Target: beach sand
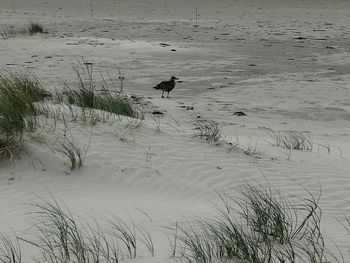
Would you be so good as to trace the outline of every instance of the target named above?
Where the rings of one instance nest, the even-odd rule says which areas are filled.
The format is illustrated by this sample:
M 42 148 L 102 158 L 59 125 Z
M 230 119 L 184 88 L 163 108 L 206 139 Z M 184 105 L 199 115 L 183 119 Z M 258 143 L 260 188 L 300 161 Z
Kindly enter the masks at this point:
M 124 120 L 111 124 L 99 123 L 92 128 L 73 123 L 69 124 L 71 133 L 83 149 L 87 149 L 83 167 L 78 171 L 70 171 L 68 160 L 35 139 L 25 138 L 25 146 L 16 162 L 2 161 L 0 167 L 0 205 L 1 209 L 0 230 L 6 233 L 12 228 L 18 234 L 30 238 L 32 234 L 32 208 L 29 203 L 52 196 L 67 206 L 73 214 L 79 217 L 104 221 L 113 215 L 125 219 L 133 218 L 137 223 L 147 226 L 154 237 L 155 257 L 149 257 L 145 251 L 129 262 L 175 262 L 169 255 L 168 233 L 164 230 L 166 225 L 215 214 L 215 204 L 221 203 L 216 191 L 238 195 L 244 185 L 251 182 L 267 183 L 290 197 L 307 198 L 306 188 L 317 196 L 321 190 L 320 206 L 323 211 L 322 229 L 329 240 L 336 242 L 342 251 L 345 261 L 349 260 L 350 238 L 339 222 L 345 215 L 350 215 L 349 191 L 350 187 L 350 45 L 350 1 L 214 1 L 130 0 L 116 1 L 104 0 L 94 1 L 91 10 L 90 1 L 16 0 L 13 13 L 12 0 L 1 0 L 0 5 L 0 31 L 19 30 L 32 21 L 42 24 L 47 33 L 33 36 L 23 35 L 0 39 L 0 71 L 28 70 L 36 75 L 47 89 L 56 90 L 63 87 L 65 81 L 72 84 L 76 81 L 73 69 L 82 59 L 92 62 L 96 79 L 107 72 L 116 79 L 121 73 L 125 78 L 123 93 L 139 97 L 146 118 L 140 126 Z M 298 130 L 311 137 L 314 149 L 310 152 L 284 149 L 272 146 L 271 131 L 278 131 Z M 199 120 L 216 121 L 222 129 L 223 142 L 218 145 L 195 137 L 195 128 Z M 168 100 L 160 97 L 162 93 L 151 88 L 174 75 L 180 79 Z M 25 262 L 29 262 L 39 252 L 24 243 Z M 153 115 L 154 110 L 164 112 L 160 117 Z M 242 110 L 247 116 L 233 115 Z

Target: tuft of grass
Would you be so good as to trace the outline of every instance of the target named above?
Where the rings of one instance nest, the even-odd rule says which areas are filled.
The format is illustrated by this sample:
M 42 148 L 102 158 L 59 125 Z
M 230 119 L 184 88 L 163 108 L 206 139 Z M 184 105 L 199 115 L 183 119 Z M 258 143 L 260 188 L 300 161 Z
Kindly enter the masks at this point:
M 44 31 L 43 26 L 38 23 L 32 22 L 25 28 L 19 29 L 14 29 L 13 27 L 9 29 L 2 31 L 0 34 L 4 40 L 5 39 L 13 38 L 19 35 L 28 35 L 26 34 L 33 35 L 39 33 L 44 33 Z
M 151 235 L 147 229 L 143 227 L 136 226 L 135 222 L 128 223 L 122 220 L 114 220 L 111 224 L 113 234 L 123 245 L 127 252 L 125 256 L 131 259 L 136 258 L 139 246 L 138 241 L 140 241 L 147 249 L 151 256 L 154 256 L 155 251 L 153 241 Z
M 66 136 L 65 139 L 61 142 L 60 146 L 55 149 L 60 152 L 68 158 L 70 162 L 70 170 L 76 170 L 80 169 L 83 165 L 84 157 L 84 153 L 82 149 L 77 144 L 74 140 L 73 138 L 68 139 Z
M 133 221 L 130 227 L 126 222 L 125 222 L 121 220 L 117 223 L 112 223 L 112 227 L 114 232 L 114 235 L 123 243 L 126 248 L 128 252 L 128 257 L 131 258 L 136 258 L 137 256 L 137 246 L 136 229 L 134 222 Z
M 38 24 L 40 23 L 31 22 L 27 29 L 29 34 L 31 35 L 39 33 L 44 33 L 44 29 L 43 29 L 42 25 Z
M 143 118 L 142 114 L 139 111 L 133 104 L 131 100 L 121 96 L 116 93 L 114 95 L 108 88 L 108 83 L 104 77 L 101 92 L 98 89 L 93 74 L 93 64 L 84 61 L 84 63 L 80 64 L 80 68 L 74 68 L 78 82 L 78 87 L 74 88 L 70 87 L 67 83 L 62 93 L 57 97 L 63 102 L 85 108 L 95 109 L 117 115 L 122 115 L 134 118 Z
M 31 132 L 35 131 L 38 125 L 37 123 L 36 116 L 38 112 L 35 103 L 49 96 L 48 92 L 43 89 L 41 84 L 34 75 L 23 74 L 22 72 L 18 73 L 7 72 L 5 73 L 0 73 L 0 154 L 6 156 L 10 154 L 12 146 L 18 144 L 22 139 L 23 133 L 27 131 Z
M 221 132 L 221 128 L 219 124 L 217 122 L 209 120 L 204 120 L 197 122 L 197 123 L 194 130 L 195 134 L 194 135 L 195 137 L 199 137 L 200 139 L 204 139 L 209 142 L 219 142 L 222 138 Z
M 318 205 L 320 196 L 315 197 L 308 191 L 309 196 L 297 203 L 292 202 L 286 197 L 272 192 L 269 186 L 267 191 L 262 185 L 254 186 L 248 184 L 243 188 L 241 198 L 237 199 L 225 194 L 219 194 L 224 206 L 218 209 L 218 215 L 213 219 L 199 219 L 194 222 L 176 226 L 176 252 L 178 260 L 182 262 L 208 263 L 215 262 L 235 262 L 260 263 L 280 263 L 309 262 L 315 263 L 328 262 L 328 257 L 337 261 L 335 256 L 326 249 L 323 236 L 320 228 L 322 211 Z
M 269 134 L 273 141 L 270 143 L 274 146 L 282 147 L 287 149 L 289 150 L 312 151 L 313 147 L 313 142 L 311 138 L 311 137 L 300 131 L 289 130 L 287 131 L 283 131 L 277 132 L 271 131 Z
M 74 217 L 69 210 L 65 209 L 53 198 L 53 200 L 41 199 L 41 202 L 35 203 L 32 206 L 38 210 L 34 213 L 37 215 L 38 224 L 36 226 L 40 238 L 37 242 L 22 240 L 40 249 L 42 254 L 43 260 L 50 263 L 75 262 L 80 263 L 101 262 L 112 263 L 119 262 L 119 253 L 117 244 L 102 231 L 102 228 L 96 222 L 96 227 L 89 225 L 84 226 L 78 221 Z
M 98 222 L 94 221 L 95 224 L 83 223 L 75 218 L 68 209 L 59 204 L 52 196 L 52 200 L 40 198 L 40 201 L 32 204 L 35 210 L 34 214 L 37 221 L 35 225 L 38 235 L 38 239 L 33 241 L 20 238 L 19 239 L 35 247 L 40 249 L 43 261 L 37 262 L 58 263 L 66 262 L 87 263 L 96 263 L 100 262 L 111 263 L 117 263 L 124 259 L 124 257 L 131 258 L 136 258 L 138 249 L 136 241 L 141 241 L 153 256 L 154 252 L 153 242 L 149 233 L 145 228 L 137 227 L 134 223 L 130 224 L 121 220 L 111 222 L 108 233 Z M 137 234 L 141 234 L 139 238 Z
M 113 96 L 113 95 L 109 93 L 109 94 L 97 96 L 95 100 L 95 108 L 99 110 L 105 111 L 119 115 L 129 116 L 130 117 L 137 118 L 140 116 L 139 115 L 135 110 L 134 106 L 132 104 L 128 99 L 119 97 L 120 96 Z

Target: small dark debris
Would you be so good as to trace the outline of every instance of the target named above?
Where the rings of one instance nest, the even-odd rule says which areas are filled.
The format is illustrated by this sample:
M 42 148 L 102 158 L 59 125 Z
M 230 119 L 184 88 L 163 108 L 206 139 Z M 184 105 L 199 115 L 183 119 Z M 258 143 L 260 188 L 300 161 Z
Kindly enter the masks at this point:
M 294 38 L 294 39 L 299 40 L 304 40 L 308 38 L 304 37 L 299 36 L 299 37 Z
M 194 107 L 192 106 L 188 106 L 187 105 L 186 110 L 194 110 Z
M 159 45 L 163 47 L 167 47 L 171 45 L 170 44 L 164 43 L 159 43 Z
M 131 95 L 130 97 L 134 102 L 138 102 L 142 101 L 142 97 L 140 97 L 135 95 Z
M 247 116 L 247 114 L 241 111 L 238 111 L 233 114 L 236 116 Z
M 198 115 L 197 118 L 198 119 L 202 117 Z
M 164 115 L 164 113 L 158 110 L 155 110 L 151 113 L 154 115 Z
M 222 167 L 219 166 L 215 167 L 219 170 L 222 170 Z
M 326 49 L 336 49 L 334 47 L 330 46 L 326 46 Z
M 52 56 L 45 56 L 45 58 L 52 58 Z
M 247 66 L 256 66 L 256 64 L 250 64 Z
M 176 49 L 172 49 L 169 51 L 176 52 Z

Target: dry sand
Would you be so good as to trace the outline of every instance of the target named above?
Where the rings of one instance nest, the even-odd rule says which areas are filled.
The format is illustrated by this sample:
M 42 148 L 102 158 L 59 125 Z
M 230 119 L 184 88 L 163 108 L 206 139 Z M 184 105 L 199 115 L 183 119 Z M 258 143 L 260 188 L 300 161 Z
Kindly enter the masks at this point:
M 66 160 L 35 141 L 27 139 L 25 149 L 14 165 L 3 161 L 0 168 L 0 203 L 1 211 L 0 228 L 6 232 L 10 226 L 18 233 L 30 235 L 30 207 L 25 204 L 51 194 L 66 204 L 75 215 L 103 220 L 113 214 L 123 218 L 133 217 L 135 221 L 147 225 L 155 236 L 156 254 L 154 258 L 143 257 L 132 262 L 173 262 L 168 255 L 169 247 L 161 226 L 187 218 L 211 214 L 218 199 L 215 190 L 236 194 L 244 183 L 256 180 L 263 183 L 267 180 L 270 184 L 293 196 L 306 197 L 304 187 L 316 193 L 322 188 L 321 206 L 324 213 L 324 233 L 338 243 L 348 261 L 350 239 L 336 220 L 344 213 L 349 215 L 350 165 L 350 15 L 350 1 L 212 1 L 132 0 L 114 1 L 104 0 L 94 1 L 91 18 L 90 1 L 16 0 L 14 14 L 11 0 L 1 0 L 0 5 L 0 31 L 19 30 L 31 21 L 39 22 L 46 28 L 47 34 L 31 36 L 18 36 L 0 40 L 0 70 L 30 69 L 50 90 L 62 87 L 64 81 L 74 82 L 73 67 L 81 57 L 93 63 L 97 79 L 100 72 L 108 72 L 117 77 L 119 68 L 126 78 L 124 92 L 142 97 L 146 119 L 137 129 L 118 122 L 112 125 L 98 124 L 92 129 L 72 123 L 72 133 L 84 148 L 89 144 L 84 167 L 80 171 L 70 172 Z M 256 153 L 249 155 L 224 145 L 209 144 L 193 137 L 193 129 L 198 117 L 219 122 L 226 142 L 238 143 L 242 149 L 252 149 Z M 269 129 L 276 131 L 295 130 L 302 131 L 314 140 L 313 152 L 289 151 L 270 145 Z M 164 99 L 152 87 L 160 81 L 168 79 L 173 74 L 183 82 L 177 84 L 169 99 Z M 155 109 L 166 113 L 158 119 L 151 114 Z M 141 208 L 151 216 L 151 220 L 134 208 Z M 245 111 L 246 117 L 234 116 L 235 111 Z M 195 18 L 196 7 L 199 15 L 197 28 Z M 28 254 L 34 256 L 30 248 L 26 248 Z M 330 153 L 322 145 L 329 146 Z M 160 43 L 170 44 L 164 47 Z

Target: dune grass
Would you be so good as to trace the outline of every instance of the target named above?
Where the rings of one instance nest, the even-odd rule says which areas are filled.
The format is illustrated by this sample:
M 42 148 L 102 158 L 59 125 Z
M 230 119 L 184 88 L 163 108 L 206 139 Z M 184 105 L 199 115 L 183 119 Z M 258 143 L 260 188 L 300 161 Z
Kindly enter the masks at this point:
M 22 261 L 22 256 L 21 247 L 19 243 L 18 239 L 12 239 L 6 235 L 2 234 L 0 234 L 0 262 L 3 263 L 21 263 Z
M 57 126 L 58 122 L 63 124 L 66 129 L 69 122 L 79 120 L 83 124 L 93 125 L 100 121 L 115 120 L 118 116 L 122 115 L 134 118 L 134 119 L 143 120 L 143 115 L 132 103 L 129 99 L 120 96 L 109 91 L 106 85 L 107 81 L 103 81 L 103 93 L 97 90 L 90 65 L 86 65 L 86 68 L 82 67 L 84 71 L 75 70 L 78 80 L 78 86 L 75 90 L 67 85 L 62 93 L 58 91 L 54 96 L 43 88 L 39 80 L 32 74 L 25 72 L 20 72 L 14 73 L 9 71 L 0 74 L 0 157 L 14 159 L 15 153 L 21 148 L 24 134 L 27 133 L 32 133 L 42 126 L 39 122 L 44 118 L 52 120 L 53 124 L 53 131 Z M 74 141 L 73 137 L 71 141 L 64 137 L 60 146 L 54 149 L 66 156 L 71 163 L 70 170 L 76 170 L 82 167 L 85 152 Z M 57 101 L 60 105 L 53 107 Z M 72 120 L 67 115 L 71 114 Z
M 31 22 L 27 29 L 28 33 L 31 35 L 37 34 L 38 33 L 42 33 L 40 34 L 44 33 L 44 31 L 43 26 L 38 23 L 34 22 Z
M 0 155 L 7 156 L 11 151 L 12 147 L 17 145 L 22 139 L 23 133 L 26 131 L 31 132 L 35 131 L 38 126 L 36 116 L 38 112 L 35 106 L 35 102 L 42 100 L 48 96 L 48 92 L 43 89 L 40 83 L 34 75 L 30 75 L 22 72 L 18 73 L 7 72 L 5 73 L 0 73 Z
M 277 132 L 271 131 L 269 134 L 272 139 L 272 140 L 271 144 L 274 146 L 281 147 L 285 148 L 289 150 L 312 151 L 313 147 L 313 142 L 311 138 L 303 132 L 291 130 L 287 130 L 289 131 L 283 131 Z
M 70 138 L 66 136 L 64 139 L 56 149 L 56 150 L 60 152 L 69 159 L 70 163 L 70 169 L 71 171 L 76 170 L 78 170 L 83 166 L 85 154 L 86 151 L 85 151 L 75 142 L 73 137 Z
M 308 196 L 295 202 L 278 193 L 274 193 L 269 186 L 247 184 L 243 189 L 239 199 L 226 194 L 219 194 L 223 205 L 218 207 L 217 214 L 206 218 L 201 217 L 188 222 L 176 223 L 172 256 L 177 262 L 200 263 L 240 262 L 251 263 L 334 263 L 344 262 L 326 248 L 325 241 L 321 231 L 321 223 L 322 211 L 319 206 L 320 195 L 316 196 L 307 191 Z M 100 262 L 113 263 L 120 262 L 125 259 L 132 259 L 140 257 L 139 252 L 147 248 L 151 256 L 155 255 L 152 237 L 146 228 L 137 226 L 133 220 L 127 221 L 114 218 L 107 223 L 107 227 L 103 227 L 95 219 L 91 225 L 84 217 L 83 221 L 78 219 L 65 207 L 52 197 L 52 199 L 39 198 L 39 201 L 32 204 L 35 223 L 29 239 L 17 236 L 15 240 L 0 234 L 0 262 L 13 263 L 20 263 L 22 259 L 21 247 L 18 241 L 22 241 L 40 250 L 41 259 L 35 259 L 36 262 L 59 263 L 66 262 L 89 263 L 96 263 Z M 342 225 L 348 230 L 349 220 Z
M 37 235 L 37 240 L 29 240 L 19 237 L 20 240 L 39 249 L 41 252 L 42 261 L 37 262 L 58 263 L 68 262 L 87 263 L 97 263 L 101 262 L 108 263 L 117 263 L 126 258 L 136 258 L 139 249 L 138 240 L 148 249 L 153 257 L 154 251 L 152 239 L 148 231 L 144 228 L 136 226 L 134 222 L 130 224 L 124 221 L 114 218 L 110 224 L 107 231 L 96 221 L 92 224 L 76 219 L 68 209 L 52 197 L 52 200 L 40 198 L 40 201 L 32 204 L 35 211 L 33 214 L 36 221 L 35 227 Z
M 39 33 L 41 34 L 45 32 L 43 26 L 40 24 L 35 22 L 31 22 L 29 25 L 24 28 L 20 29 L 14 29 L 13 27 L 10 29 L 2 31 L 0 34 L 4 39 L 13 38 L 17 36 L 26 35 L 33 35 Z
M 201 120 L 196 123 L 194 130 L 194 136 L 205 140 L 209 142 L 219 143 L 223 138 L 221 132 L 221 127 L 216 121 L 208 120 Z
M 247 184 L 242 190 L 241 197 L 237 199 L 225 194 L 219 194 L 224 204 L 218 210 L 218 215 L 213 219 L 199 219 L 191 223 L 180 224 L 176 234 L 177 246 L 176 250 L 177 258 L 180 262 L 193 262 L 197 263 L 226 262 L 274 263 L 310 262 L 314 263 L 327 262 L 331 259 L 338 263 L 336 256 L 326 249 L 323 235 L 320 228 L 322 212 L 318 205 L 319 199 L 308 192 L 309 196 L 297 203 L 292 202 L 286 197 L 279 194 L 274 194 L 269 187 L 256 186 Z
M 109 89 L 107 81 L 103 78 L 103 83 L 99 89 L 93 75 L 93 63 L 84 62 L 74 69 L 76 74 L 78 86 L 77 87 L 73 87 L 66 84 L 62 93 L 57 96 L 61 101 L 83 108 L 89 108 L 111 113 L 117 115 L 121 115 L 136 118 L 143 118 L 142 114 L 137 107 L 133 105 L 132 101 L 125 97 L 120 96 L 117 92 L 113 92 Z

